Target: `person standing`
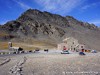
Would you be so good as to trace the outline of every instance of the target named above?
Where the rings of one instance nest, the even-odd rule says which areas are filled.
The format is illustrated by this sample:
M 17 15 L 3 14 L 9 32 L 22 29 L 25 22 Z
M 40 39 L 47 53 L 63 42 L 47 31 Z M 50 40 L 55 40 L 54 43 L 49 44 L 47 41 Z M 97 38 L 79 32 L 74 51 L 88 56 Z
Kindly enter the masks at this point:
M 63 45 L 63 50 L 66 51 L 68 49 L 64 46 Z

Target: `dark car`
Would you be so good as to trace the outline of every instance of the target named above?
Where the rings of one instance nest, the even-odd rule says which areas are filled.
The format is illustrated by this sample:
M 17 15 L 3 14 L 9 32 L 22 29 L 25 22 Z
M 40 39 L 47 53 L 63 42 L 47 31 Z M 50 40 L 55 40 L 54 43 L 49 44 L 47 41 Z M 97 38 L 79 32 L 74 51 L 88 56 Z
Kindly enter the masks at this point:
M 29 50 L 29 53 L 32 53 L 32 50 Z
M 50 51 L 48 49 L 44 49 L 45 53 L 46 52 Z

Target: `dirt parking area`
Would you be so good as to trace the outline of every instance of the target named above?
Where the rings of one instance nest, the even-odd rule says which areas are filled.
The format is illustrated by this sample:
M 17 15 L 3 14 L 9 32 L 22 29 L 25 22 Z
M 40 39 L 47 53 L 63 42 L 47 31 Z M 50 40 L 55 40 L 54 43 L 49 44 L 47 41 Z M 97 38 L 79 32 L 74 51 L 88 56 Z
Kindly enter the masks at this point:
M 9 56 L 9 57 L 11 60 L 11 61 L 2 66 L 0 66 L 0 74 L 3 75 L 100 75 L 100 53 L 89 53 L 84 56 L 80 56 L 76 53 L 72 54 L 64 54 L 54 53 L 56 54 L 52 53 L 33 53 L 29 54 L 25 54 L 13 56 Z M 20 67 L 21 67 L 20 72 L 18 71 L 13 73 L 12 74 L 10 70 L 15 66 L 17 66 L 15 65 L 20 63 L 20 64 L 23 63 Z M 24 57 L 26 59 L 24 63 L 23 61 Z M 19 65 L 18 64 L 17 69 L 19 69 Z M 6 58 L 8 57 L 7 55 Z

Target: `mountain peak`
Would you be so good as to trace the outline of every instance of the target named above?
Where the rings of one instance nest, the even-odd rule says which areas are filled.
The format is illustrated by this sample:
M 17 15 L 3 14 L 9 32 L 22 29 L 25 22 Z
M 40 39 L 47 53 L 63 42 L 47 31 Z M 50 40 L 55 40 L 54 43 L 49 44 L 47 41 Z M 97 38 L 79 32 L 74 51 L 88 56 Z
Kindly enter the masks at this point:
M 38 15 L 39 13 L 43 13 L 42 12 L 36 9 L 29 9 L 22 14 L 23 15 Z
M 36 9 L 29 9 L 24 12 L 28 13 L 32 13 L 37 12 L 42 12 L 40 10 Z
M 96 35 L 100 33 L 100 31 L 94 24 L 90 24 L 85 22 L 78 21 L 78 20 L 71 16 L 67 16 L 65 17 L 55 14 L 53 14 L 49 12 L 43 11 L 45 12 L 40 11 L 36 9 L 29 9 L 23 13 L 17 20 L 8 22 L 4 25 L 0 27 L 0 29 L 5 30 L 5 32 L 9 32 L 9 34 L 15 37 L 20 37 L 17 39 L 20 39 L 25 38 L 23 39 L 27 40 L 27 38 L 32 38 L 30 39 L 34 38 L 32 39 L 42 40 L 42 41 L 44 40 L 49 41 L 50 44 L 50 41 L 57 43 L 61 42 L 65 37 L 73 37 L 77 39 L 80 43 L 84 43 L 91 47 L 91 49 L 93 45 L 94 47 L 94 44 L 93 43 L 98 44 L 98 48 L 96 48 L 96 45 L 95 48 L 96 49 L 100 49 L 99 45 L 100 43 L 98 43 L 92 40 L 94 39 L 94 38 L 99 40 L 100 36 L 100 35 Z M 89 42 L 86 41 L 89 40 Z M 91 44 L 92 43 L 92 46 Z

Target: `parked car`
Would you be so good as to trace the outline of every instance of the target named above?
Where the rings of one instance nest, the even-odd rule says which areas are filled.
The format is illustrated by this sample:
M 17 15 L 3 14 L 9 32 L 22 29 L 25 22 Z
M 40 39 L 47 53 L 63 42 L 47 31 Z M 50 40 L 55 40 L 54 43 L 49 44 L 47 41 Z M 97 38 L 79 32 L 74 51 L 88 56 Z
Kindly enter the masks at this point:
M 34 53 L 36 53 L 40 51 L 40 49 L 36 48 L 38 49 L 35 49 Z
M 61 54 L 70 54 L 68 50 L 64 50 L 66 51 L 62 51 Z
M 21 53 L 25 53 L 24 49 L 22 52 L 21 50 Z
M 79 55 L 87 55 L 83 52 L 79 52 Z
M 48 49 L 44 49 L 45 53 L 46 52 L 50 51 Z
M 97 51 L 95 50 L 90 51 L 93 53 L 97 53 Z
M 32 50 L 29 50 L 29 53 L 32 53 Z

